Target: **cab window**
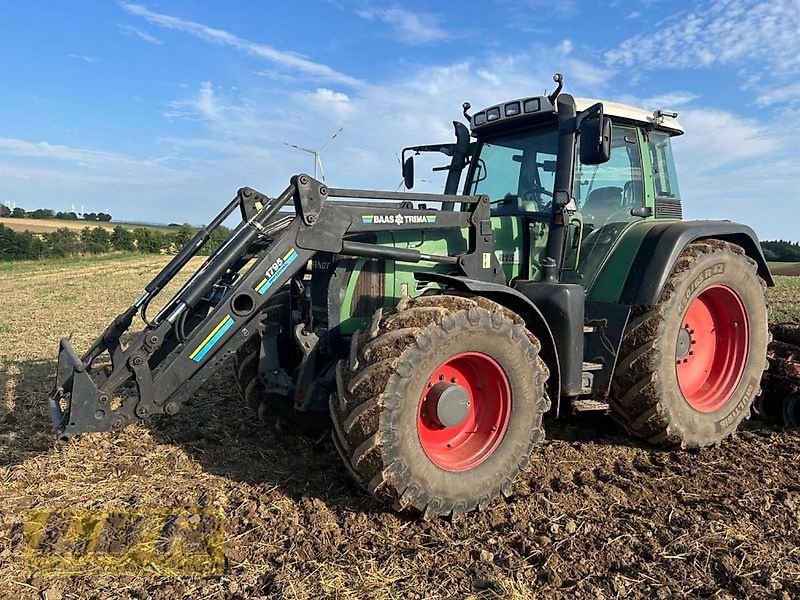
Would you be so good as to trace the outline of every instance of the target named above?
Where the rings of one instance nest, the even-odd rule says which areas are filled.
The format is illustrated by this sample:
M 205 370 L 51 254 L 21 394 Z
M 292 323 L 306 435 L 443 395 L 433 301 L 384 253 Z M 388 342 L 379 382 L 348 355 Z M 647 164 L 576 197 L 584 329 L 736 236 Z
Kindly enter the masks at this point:
M 472 178 L 471 194 L 485 194 L 490 198 L 493 214 L 538 213 L 548 212 L 552 199 L 558 138 L 556 128 L 550 128 L 501 137 L 483 143 L 480 148 Z
M 596 229 L 611 223 L 631 221 L 634 217 L 630 215 L 631 209 L 643 206 L 643 187 L 641 158 L 636 128 L 615 125 L 613 129 L 610 161 L 600 165 L 577 165 L 574 195 L 584 223 Z
M 660 132 L 651 132 L 648 137 L 648 149 L 653 167 L 653 177 L 656 198 L 665 198 L 679 200 L 680 196 L 671 146 L 670 138 L 667 134 Z

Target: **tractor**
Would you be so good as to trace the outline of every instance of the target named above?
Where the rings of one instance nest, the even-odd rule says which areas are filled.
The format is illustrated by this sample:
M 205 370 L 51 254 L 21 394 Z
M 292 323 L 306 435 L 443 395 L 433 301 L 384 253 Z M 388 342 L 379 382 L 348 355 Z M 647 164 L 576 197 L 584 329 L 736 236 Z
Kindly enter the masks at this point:
M 509 100 L 470 114 L 468 102 L 461 107 L 466 122 L 454 121 L 455 142 L 406 147 L 401 160 L 406 192 L 332 188 L 306 174 L 296 175 L 279 195 L 271 197 L 246 187 L 180 251 L 81 356 L 65 338 L 61 340 L 55 387 L 48 399 L 54 428 L 61 443 L 83 432 L 114 431 L 155 414 L 175 415 L 182 403 L 222 367 L 232 364 L 243 398 L 265 419 L 286 421 L 298 429 L 328 427 L 346 469 L 370 494 L 396 508 L 430 517 L 462 514 L 487 507 L 496 496 L 510 494 L 515 479 L 545 437 L 544 420 L 586 411 L 606 411 L 632 435 L 657 445 L 697 448 L 719 443 L 734 433 L 759 395 L 770 338 L 764 290 L 774 282 L 752 228 L 728 221 L 685 221 L 670 139 L 683 133 L 674 113 L 643 110 L 616 103 L 572 98 L 558 73 L 552 94 Z M 152 317 L 146 313 L 151 302 L 238 208 L 241 219 L 229 236 Z M 414 157 L 428 151 L 448 157 L 443 194 L 414 193 Z M 126 335 L 138 313 L 145 325 L 141 333 Z

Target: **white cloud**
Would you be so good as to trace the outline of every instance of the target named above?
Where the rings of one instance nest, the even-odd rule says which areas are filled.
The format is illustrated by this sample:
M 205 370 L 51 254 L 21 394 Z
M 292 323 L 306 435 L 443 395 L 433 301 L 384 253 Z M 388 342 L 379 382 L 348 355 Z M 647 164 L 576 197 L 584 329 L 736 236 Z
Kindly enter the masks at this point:
M 269 61 L 280 67 L 298 72 L 308 76 L 318 77 L 325 80 L 353 86 L 361 84 L 358 79 L 335 70 L 327 65 L 315 62 L 299 54 L 276 49 L 266 44 L 251 41 L 224 30 L 209 27 L 199 23 L 155 12 L 142 5 L 121 2 L 120 6 L 128 13 L 140 17 L 157 26 L 184 32 L 209 42 L 234 48 L 251 56 Z
M 764 89 L 757 94 L 756 103 L 759 107 L 764 107 L 776 104 L 797 104 L 800 100 L 800 83 L 793 83 L 795 84 L 778 85 Z
M 652 29 L 624 40 L 618 47 L 607 52 L 605 56 L 609 64 L 642 69 L 695 69 L 745 64 L 752 66 L 758 62 L 782 73 L 797 72 L 800 67 L 800 55 L 797 51 L 797 33 L 800 28 L 800 4 L 795 0 L 718 0 L 671 16 Z
M 79 60 L 88 63 L 93 63 L 97 61 L 97 59 L 93 57 L 83 55 L 75 54 L 68 54 L 68 57 L 75 60 Z
M 358 15 L 365 19 L 372 21 L 380 21 L 392 27 L 397 37 L 403 41 L 413 45 L 430 43 L 445 40 L 451 37 L 448 31 L 440 26 L 441 18 L 437 15 L 416 12 L 394 7 L 386 9 L 369 9 L 358 11 Z
M 151 44 L 158 45 L 163 44 L 163 41 L 149 33 L 138 28 L 129 25 L 117 24 L 118 29 L 123 35 L 137 37 L 142 40 Z

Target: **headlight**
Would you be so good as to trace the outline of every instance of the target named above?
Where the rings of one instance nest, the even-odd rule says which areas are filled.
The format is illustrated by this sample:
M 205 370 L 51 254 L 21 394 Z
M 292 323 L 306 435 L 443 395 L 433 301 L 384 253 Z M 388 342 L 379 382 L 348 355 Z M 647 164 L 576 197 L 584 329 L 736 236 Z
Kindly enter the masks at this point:
M 540 98 L 535 98 L 524 101 L 524 112 L 527 113 L 538 112 L 540 109 Z
M 505 105 L 504 110 L 506 117 L 510 117 L 515 116 L 520 114 L 520 102 L 513 102 Z

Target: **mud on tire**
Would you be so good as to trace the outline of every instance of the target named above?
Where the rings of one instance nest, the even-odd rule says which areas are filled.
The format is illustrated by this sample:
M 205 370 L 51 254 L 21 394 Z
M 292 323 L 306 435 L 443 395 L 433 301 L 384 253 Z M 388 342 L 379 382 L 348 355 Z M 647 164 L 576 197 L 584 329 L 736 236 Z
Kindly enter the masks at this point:
M 526 467 L 533 447 L 543 440 L 542 417 L 550 405 L 545 391 L 548 369 L 539 355 L 540 345 L 519 316 L 484 298 L 442 295 L 403 299 L 395 310 L 377 312 L 367 330 L 354 337 L 349 358 L 337 364 L 337 393 L 331 396 L 330 406 L 334 441 L 351 475 L 375 497 L 398 508 L 422 512 L 427 517 L 450 514 L 456 516 L 477 508 L 484 508 L 500 493 L 510 495 L 514 478 Z M 462 353 L 480 353 L 499 365 L 507 378 L 513 399 L 505 432 L 493 450 L 474 466 L 458 471 L 441 468 L 427 455 L 417 428 L 426 384 L 439 365 Z
M 738 246 L 724 241 L 711 239 L 690 244 L 678 260 L 656 306 L 634 308 L 622 342 L 609 400 L 613 417 L 634 435 L 660 445 L 681 445 L 685 447 L 700 447 L 717 443 L 731 435 L 743 419 L 750 414 L 751 404 L 760 392 L 760 381 L 767 365 L 766 354 L 769 335 L 764 281 L 758 276 L 756 263 Z M 694 348 L 687 315 L 694 302 L 711 288 L 738 300 L 746 320 L 744 339 L 736 329 L 742 324 L 715 322 L 715 331 L 732 326 L 733 338 L 748 341 L 732 342 L 727 346 L 717 337 L 718 346 L 736 348 L 739 342 L 743 358 L 737 362 L 740 372 L 737 384 L 732 375 L 716 400 L 712 396 L 701 402 L 695 398 L 704 394 L 703 384 L 715 389 L 711 383 L 703 383 L 695 394 L 678 378 L 679 362 L 693 360 Z M 715 314 L 725 316 L 727 311 L 721 309 Z M 729 312 L 737 315 L 738 309 Z

